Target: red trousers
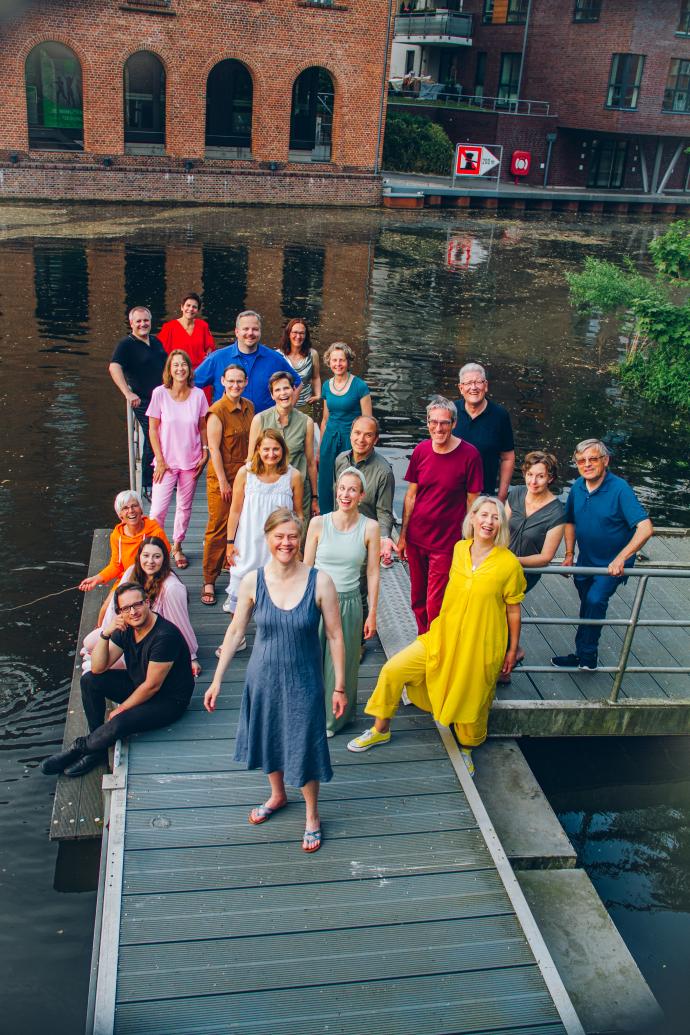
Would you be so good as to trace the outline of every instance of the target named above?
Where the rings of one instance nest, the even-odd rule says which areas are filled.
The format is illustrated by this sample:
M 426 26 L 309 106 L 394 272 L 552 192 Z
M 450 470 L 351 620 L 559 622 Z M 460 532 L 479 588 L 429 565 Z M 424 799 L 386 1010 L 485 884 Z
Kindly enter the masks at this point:
M 446 586 L 448 582 L 453 553 L 429 551 L 407 542 L 406 549 L 411 585 L 411 606 L 415 616 L 420 635 L 428 631 L 430 624 L 440 611 Z

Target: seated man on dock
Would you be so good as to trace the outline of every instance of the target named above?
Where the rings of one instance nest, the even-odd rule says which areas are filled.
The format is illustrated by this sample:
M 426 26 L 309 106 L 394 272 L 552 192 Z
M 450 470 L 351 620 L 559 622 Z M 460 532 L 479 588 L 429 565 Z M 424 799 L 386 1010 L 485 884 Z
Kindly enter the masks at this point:
M 92 670 L 81 676 L 82 700 L 90 731 L 89 736 L 77 738 L 69 748 L 44 760 L 40 768 L 47 775 L 60 773 L 72 777 L 83 776 L 97 766 L 107 762 L 107 749 L 118 740 L 132 734 L 165 726 L 177 720 L 187 708 L 194 688 L 190 653 L 184 637 L 175 625 L 153 612 L 141 586 L 135 583 L 124 583 L 115 592 L 116 619 L 103 629 L 91 656 Z M 104 722 L 106 700 L 116 701 L 118 705 Z M 124 653 L 126 670 L 111 668 Z
M 653 534 L 652 523 L 633 490 L 626 481 L 608 471 L 609 451 L 603 442 L 590 437 L 576 446 L 573 459 L 582 475 L 574 482 L 566 502 L 565 519 L 565 548 L 564 567 L 573 565 L 575 542 L 579 546 L 576 567 L 602 567 L 608 569 L 608 574 L 594 575 L 573 575 L 580 601 L 580 619 L 602 619 L 606 616 L 609 599 L 623 583 L 625 568 L 633 566 L 636 553 Z M 598 664 L 598 645 L 602 628 L 599 624 L 578 626 L 575 642 L 575 653 L 552 657 L 551 664 L 559 668 L 577 668 L 594 672 Z

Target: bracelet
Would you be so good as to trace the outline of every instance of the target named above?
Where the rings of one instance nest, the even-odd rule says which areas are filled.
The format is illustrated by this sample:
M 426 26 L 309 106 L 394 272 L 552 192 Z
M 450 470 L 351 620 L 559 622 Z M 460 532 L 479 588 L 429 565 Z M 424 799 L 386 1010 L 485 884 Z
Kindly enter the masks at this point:
M 227 544 L 233 544 L 235 543 L 235 539 L 234 538 L 232 539 L 228 538 L 227 540 Z
M 202 445 L 202 451 L 206 451 L 207 452 L 209 451 L 209 447 L 206 445 Z
M 100 638 L 106 641 L 110 641 L 111 637 L 101 631 L 100 634 Z
M 333 691 L 333 693 L 344 694 L 346 694 L 346 691 L 337 689 Z

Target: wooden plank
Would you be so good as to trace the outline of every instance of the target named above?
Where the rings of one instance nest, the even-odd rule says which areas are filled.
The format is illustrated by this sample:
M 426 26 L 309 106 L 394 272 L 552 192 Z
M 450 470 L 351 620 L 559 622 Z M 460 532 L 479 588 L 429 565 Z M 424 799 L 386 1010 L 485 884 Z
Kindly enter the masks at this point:
M 54 799 L 49 835 L 51 840 L 73 840 L 87 838 L 100 838 L 103 830 L 103 799 L 101 787 L 102 778 L 106 770 L 104 766 L 99 766 L 84 777 L 74 778 L 58 776 Z M 81 675 L 81 660 L 79 649 L 86 634 L 96 627 L 99 610 L 107 592 L 106 588 L 99 587 L 89 593 L 85 593 L 80 621 L 74 665 L 63 738 L 63 749 L 71 745 L 76 737 L 85 735 L 89 732 L 81 701 L 80 679 Z M 99 529 L 94 532 L 89 560 L 88 575 L 96 574 L 109 559 L 109 529 Z

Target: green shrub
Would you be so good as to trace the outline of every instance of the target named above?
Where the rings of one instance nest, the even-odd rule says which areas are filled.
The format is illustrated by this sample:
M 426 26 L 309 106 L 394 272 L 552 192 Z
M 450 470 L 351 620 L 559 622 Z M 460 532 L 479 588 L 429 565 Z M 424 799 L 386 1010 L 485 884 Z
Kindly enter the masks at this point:
M 389 112 L 386 124 L 383 152 L 383 164 L 386 169 L 402 172 L 411 172 L 450 175 L 454 149 L 450 139 L 441 126 L 424 118 L 401 113 Z

